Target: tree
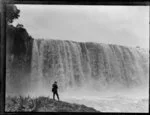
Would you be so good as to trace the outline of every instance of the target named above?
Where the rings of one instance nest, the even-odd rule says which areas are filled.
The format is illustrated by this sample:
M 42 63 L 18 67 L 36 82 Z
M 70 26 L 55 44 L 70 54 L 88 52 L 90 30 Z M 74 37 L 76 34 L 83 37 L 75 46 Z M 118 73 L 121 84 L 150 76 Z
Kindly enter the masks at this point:
M 15 27 L 19 28 L 23 28 L 23 25 L 21 24 L 17 24 L 17 26 Z
M 19 15 L 20 11 L 14 4 L 10 4 L 6 5 L 6 20 L 7 24 L 9 24 L 13 22 L 15 18 L 16 19 L 19 19 L 17 18 L 21 15 Z

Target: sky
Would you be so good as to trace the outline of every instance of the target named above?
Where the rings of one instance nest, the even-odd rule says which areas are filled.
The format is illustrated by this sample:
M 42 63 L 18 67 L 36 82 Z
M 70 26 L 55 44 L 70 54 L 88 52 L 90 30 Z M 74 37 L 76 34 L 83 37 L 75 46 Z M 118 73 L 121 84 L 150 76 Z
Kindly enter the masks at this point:
M 15 25 L 19 23 L 24 25 L 30 35 L 35 39 L 41 38 L 44 39 L 52 39 L 67 40 L 71 40 L 81 42 L 94 42 L 110 44 L 124 45 L 125 46 L 134 47 L 139 46 L 143 48 L 149 48 L 149 6 L 114 6 L 94 5 L 96 6 L 90 5 L 16 5 L 19 10 L 20 8 L 20 15 L 19 19 L 15 20 L 13 24 Z

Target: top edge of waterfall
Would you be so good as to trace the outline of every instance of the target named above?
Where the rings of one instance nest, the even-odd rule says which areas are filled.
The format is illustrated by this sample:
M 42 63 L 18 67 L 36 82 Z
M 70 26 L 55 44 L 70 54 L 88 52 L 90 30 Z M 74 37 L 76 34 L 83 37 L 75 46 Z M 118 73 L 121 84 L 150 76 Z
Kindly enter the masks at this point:
M 47 41 L 62 41 L 75 43 L 90 43 L 100 45 L 98 44 L 105 45 L 109 45 L 122 47 L 127 48 L 132 48 L 140 50 L 145 50 L 143 51 L 149 52 L 149 48 L 136 47 L 132 46 L 128 46 L 117 44 L 103 43 L 91 41 L 87 42 L 82 42 L 84 41 L 81 42 L 81 41 L 67 40 L 55 39 L 49 38 L 51 39 L 40 38 L 35 39 L 33 40 L 40 40 L 44 41 L 42 40 Z

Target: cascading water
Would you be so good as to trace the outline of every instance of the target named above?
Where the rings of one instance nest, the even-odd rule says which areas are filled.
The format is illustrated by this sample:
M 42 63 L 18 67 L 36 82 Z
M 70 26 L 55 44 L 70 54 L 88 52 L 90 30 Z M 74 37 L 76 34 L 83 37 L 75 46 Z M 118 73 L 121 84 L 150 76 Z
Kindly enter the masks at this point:
M 122 46 L 113 45 L 109 45 L 97 43 L 80 43 L 72 41 L 50 40 L 39 39 L 35 39 L 33 43 L 32 53 L 31 70 L 31 81 L 28 81 L 32 84 L 30 86 L 32 91 L 41 92 L 39 91 L 45 92 L 50 91 L 51 85 L 54 81 L 58 81 L 59 86 L 59 90 L 63 92 L 64 91 L 72 88 L 75 90 L 81 89 L 101 91 L 101 89 L 121 88 L 129 88 L 141 86 L 147 84 L 148 86 L 149 76 L 149 53 L 143 49 L 134 48 L 130 48 Z
M 7 48 L 6 71 L 6 95 L 39 96 L 48 96 L 52 97 L 51 87 L 54 81 L 58 81 L 60 99 L 64 101 L 72 102 L 80 104 L 85 104 L 86 106 L 93 107 L 98 110 L 102 111 L 111 112 L 113 111 L 118 112 L 148 112 L 148 105 L 149 71 L 149 51 L 145 49 L 139 48 L 134 48 L 116 45 L 110 45 L 99 43 L 94 43 L 90 42 L 84 43 L 77 42 L 64 40 L 56 40 L 34 39 L 30 40 L 26 40 L 25 45 L 23 41 L 21 45 L 17 42 L 12 47 L 9 43 L 10 47 L 11 48 Z M 22 44 L 24 49 L 22 52 Z M 13 39 L 10 37 L 11 41 Z

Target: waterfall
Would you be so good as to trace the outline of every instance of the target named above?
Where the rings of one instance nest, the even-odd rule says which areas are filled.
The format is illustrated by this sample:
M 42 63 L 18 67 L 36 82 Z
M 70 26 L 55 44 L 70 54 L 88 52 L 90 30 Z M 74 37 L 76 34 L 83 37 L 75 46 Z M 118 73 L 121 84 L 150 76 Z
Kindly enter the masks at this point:
M 84 88 L 95 90 L 99 90 L 103 88 L 112 88 L 110 87 L 119 88 L 127 88 L 136 87 L 142 85 L 148 84 L 149 78 L 149 54 L 147 50 L 141 49 L 115 45 L 110 45 L 99 43 L 93 43 L 89 42 L 85 43 L 81 43 L 72 41 L 62 40 L 54 40 L 34 39 L 32 52 L 31 71 L 31 87 L 34 89 L 46 90 L 50 90 L 50 85 L 55 81 L 57 81 L 59 86 L 59 91 L 63 91 L 67 89 L 73 88 L 77 89 Z
M 128 89 L 149 86 L 149 51 L 145 49 L 139 48 L 128 47 L 108 44 L 87 42 L 83 43 L 84 42 L 77 42 L 65 40 L 57 40 L 35 39 L 30 42 L 30 46 L 26 52 L 27 53 L 21 53 L 17 54 L 12 52 L 9 56 L 7 52 L 6 81 L 6 94 L 14 94 L 25 95 L 35 93 L 41 95 L 49 95 L 51 91 L 52 85 L 54 81 L 58 81 L 59 91 L 62 92 L 71 90 L 75 92 L 82 89 L 85 91 L 96 91 L 101 92 L 102 90 L 119 89 L 123 90 L 124 89 Z

